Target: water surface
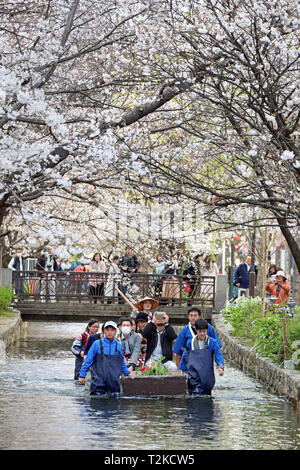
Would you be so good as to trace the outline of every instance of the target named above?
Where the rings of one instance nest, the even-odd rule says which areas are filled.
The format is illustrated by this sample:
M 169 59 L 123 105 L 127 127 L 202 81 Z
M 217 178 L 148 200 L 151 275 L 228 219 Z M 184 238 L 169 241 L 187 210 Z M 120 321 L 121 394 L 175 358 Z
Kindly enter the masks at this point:
M 251 450 L 300 449 L 299 411 L 289 402 L 269 393 L 265 386 L 226 363 L 224 377 L 216 377 L 216 384 L 211 397 L 189 398 L 137 398 L 103 399 L 89 396 L 84 387 L 73 381 L 74 357 L 70 351 L 71 342 L 83 329 L 85 325 L 73 323 L 28 323 L 28 333 L 0 364 L 0 449 L 13 450 L 99 450 L 141 449 L 148 450 L 185 450 L 214 449 Z

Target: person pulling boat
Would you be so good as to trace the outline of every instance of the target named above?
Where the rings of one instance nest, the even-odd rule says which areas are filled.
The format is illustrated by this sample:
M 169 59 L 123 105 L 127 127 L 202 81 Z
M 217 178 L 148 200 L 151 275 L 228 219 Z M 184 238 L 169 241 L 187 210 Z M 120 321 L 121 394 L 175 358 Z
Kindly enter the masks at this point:
M 173 354 L 176 354 L 176 366 L 179 367 L 180 361 L 185 348 L 189 340 L 194 338 L 197 334 L 195 326 L 195 322 L 201 318 L 201 312 L 198 307 L 192 306 L 188 311 L 188 315 L 189 323 L 182 328 L 178 334 L 178 335 L 173 348 Z M 214 338 L 218 343 L 220 348 L 222 348 L 222 344 L 217 334 L 212 325 L 208 322 L 208 336 Z
M 96 319 L 90 319 L 83 333 L 77 336 L 72 345 L 71 350 L 75 357 L 74 380 L 78 380 L 80 370 L 82 366 L 84 359 L 84 351 L 88 341 L 90 337 L 96 335 L 99 329 L 99 321 Z
M 112 321 L 107 321 L 104 326 L 104 338 L 95 341 L 92 345 L 81 368 L 79 375 L 79 383 L 84 384 L 85 382 L 85 378 L 90 367 L 93 366 L 93 371 L 89 394 L 99 396 L 108 394 L 117 395 L 120 393 L 120 377 L 121 373 L 125 376 L 131 375 L 131 372 L 126 365 L 126 364 L 121 343 L 116 340 L 117 327 L 116 323 Z
M 214 364 L 214 359 L 217 365 L 217 369 L 220 376 L 224 376 L 224 360 L 222 352 L 216 339 L 208 336 L 208 321 L 200 319 L 195 322 L 195 327 L 197 332 L 196 336 L 188 341 L 187 346 L 183 354 L 180 362 L 179 369 L 183 371 L 187 371 L 188 377 L 188 393 L 191 395 L 211 395 L 211 391 L 215 384 Z

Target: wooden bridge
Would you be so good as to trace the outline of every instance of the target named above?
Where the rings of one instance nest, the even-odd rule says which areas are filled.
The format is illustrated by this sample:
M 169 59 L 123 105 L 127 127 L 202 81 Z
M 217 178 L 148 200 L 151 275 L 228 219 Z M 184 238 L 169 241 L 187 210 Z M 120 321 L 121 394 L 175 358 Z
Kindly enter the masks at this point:
M 86 322 L 91 318 L 96 317 L 100 322 L 118 318 L 124 315 L 130 315 L 132 309 L 118 292 L 117 287 L 134 306 L 141 298 L 148 297 L 156 298 L 160 304 L 157 310 L 164 311 L 168 314 L 173 323 L 182 324 L 186 323 L 188 309 L 193 305 L 198 306 L 206 319 L 210 319 L 211 315 L 215 310 L 215 293 L 216 287 L 215 277 L 189 277 L 138 273 L 123 276 L 119 279 L 111 279 L 108 273 L 103 273 L 64 271 L 58 271 L 50 274 L 36 271 L 13 272 L 13 284 L 16 294 L 16 308 L 21 311 L 22 319 L 26 321 L 43 321 Z

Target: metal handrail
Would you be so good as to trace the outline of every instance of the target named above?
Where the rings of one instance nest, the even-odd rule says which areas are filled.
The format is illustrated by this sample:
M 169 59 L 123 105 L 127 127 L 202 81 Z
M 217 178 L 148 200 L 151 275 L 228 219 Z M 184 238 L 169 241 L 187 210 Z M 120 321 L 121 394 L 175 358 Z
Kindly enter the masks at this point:
M 131 301 L 135 302 L 147 296 L 158 298 L 161 304 L 189 304 L 193 301 L 214 308 L 215 296 L 215 276 L 187 276 L 183 275 L 136 273 L 131 274 L 123 272 L 118 277 L 114 277 L 110 273 L 104 272 L 74 271 L 55 271 L 51 272 L 41 271 L 13 271 L 13 285 L 20 300 L 25 301 L 39 301 L 44 300 L 45 302 L 74 301 L 81 303 L 85 301 L 115 304 L 124 302 L 117 293 L 115 286 L 119 287 Z

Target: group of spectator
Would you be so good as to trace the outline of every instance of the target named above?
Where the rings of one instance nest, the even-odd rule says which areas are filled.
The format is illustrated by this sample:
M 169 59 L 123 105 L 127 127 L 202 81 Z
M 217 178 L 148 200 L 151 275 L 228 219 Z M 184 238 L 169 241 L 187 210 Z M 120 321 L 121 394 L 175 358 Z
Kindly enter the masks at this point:
M 104 296 L 110 304 L 113 297 L 119 297 L 119 304 L 124 302 L 120 296 L 118 289 L 124 294 L 130 296 L 135 286 L 135 273 L 139 272 L 141 265 L 136 255 L 131 247 L 127 247 L 123 256 L 114 255 L 111 259 L 108 266 L 99 252 L 95 253 L 90 262 L 82 261 L 71 263 L 64 260 L 57 260 L 51 247 L 46 247 L 36 261 L 35 268 L 40 274 L 40 281 L 39 290 L 42 302 L 45 302 L 48 295 L 52 303 L 56 301 L 56 295 L 58 291 L 62 293 L 66 290 L 70 293 L 70 283 L 58 280 L 63 278 L 56 274 L 63 271 L 79 273 L 73 279 L 73 290 L 85 292 L 88 285 L 88 293 L 96 304 L 98 299 L 103 302 Z M 159 253 L 152 268 L 154 292 L 157 297 L 176 299 L 181 297 L 181 288 L 187 297 L 208 297 L 213 298 L 213 285 L 208 288 L 200 283 L 200 276 L 215 276 L 220 272 L 213 257 L 208 254 L 198 254 L 192 258 L 188 257 L 182 249 L 175 251 L 169 256 L 164 253 Z M 24 278 L 21 272 L 25 270 L 25 259 L 20 248 L 7 266 L 15 272 L 15 293 L 21 298 L 24 291 Z M 94 273 L 88 276 L 83 273 Z M 178 275 L 182 276 L 180 281 Z
M 39 288 L 41 301 L 45 302 L 48 294 L 51 302 L 55 302 L 57 286 L 64 288 L 64 282 L 59 283 L 55 274 L 48 274 L 63 271 L 73 271 L 79 274 L 75 278 L 75 288 L 84 290 L 88 285 L 88 292 L 94 303 L 106 297 L 108 303 L 112 303 L 112 298 L 117 297 L 120 303 L 125 302 L 120 296 L 120 291 L 130 297 L 136 288 L 134 273 L 140 272 L 141 264 L 131 247 L 127 247 L 123 256 L 114 255 L 108 265 L 108 269 L 101 253 L 95 253 L 90 262 L 83 262 L 67 263 L 63 260 L 57 260 L 51 247 L 47 247 L 37 260 L 35 268 L 40 274 L 40 284 Z M 191 258 L 185 254 L 183 249 L 176 250 L 169 256 L 165 253 L 158 253 L 152 269 L 154 290 L 156 297 L 171 299 L 181 298 L 181 288 L 186 297 L 212 299 L 214 294 L 213 284 L 209 285 L 200 282 L 200 277 L 216 277 L 220 272 L 213 255 L 201 253 Z M 277 296 L 277 301 L 285 304 L 288 300 L 290 288 L 286 275 L 282 269 L 271 264 L 266 288 L 268 297 Z M 257 266 L 253 264 L 252 256 L 247 256 L 244 262 L 240 263 L 234 271 L 234 287 L 235 291 L 234 298 L 242 296 L 249 296 L 249 289 L 250 271 L 254 273 L 255 285 L 257 278 Z M 17 248 L 15 256 L 11 260 L 8 267 L 16 272 L 14 286 L 16 296 L 22 298 L 24 291 L 24 279 L 21 272 L 25 270 L 26 261 L 21 248 Z M 95 273 L 94 275 L 84 276 L 80 274 L 86 272 Z
M 268 299 L 272 296 L 277 297 L 275 304 L 285 305 L 288 301 L 291 289 L 290 285 L 287 281 L 287 277 L 282 268 L 278 267 L 274 264 L 271 264 L 268 271 L 267 276 L 266 290 Z M 252 264 L 252 256 L 247 256 L 245 261 L 240 264 L 234 271 L 234 284 L 238 290 L 237 298 L 243 296 L 248 297 L 249 295 L 250 272 L 253 271 L 255 278 L 255 284 L 257 277 L 257 266 Z

